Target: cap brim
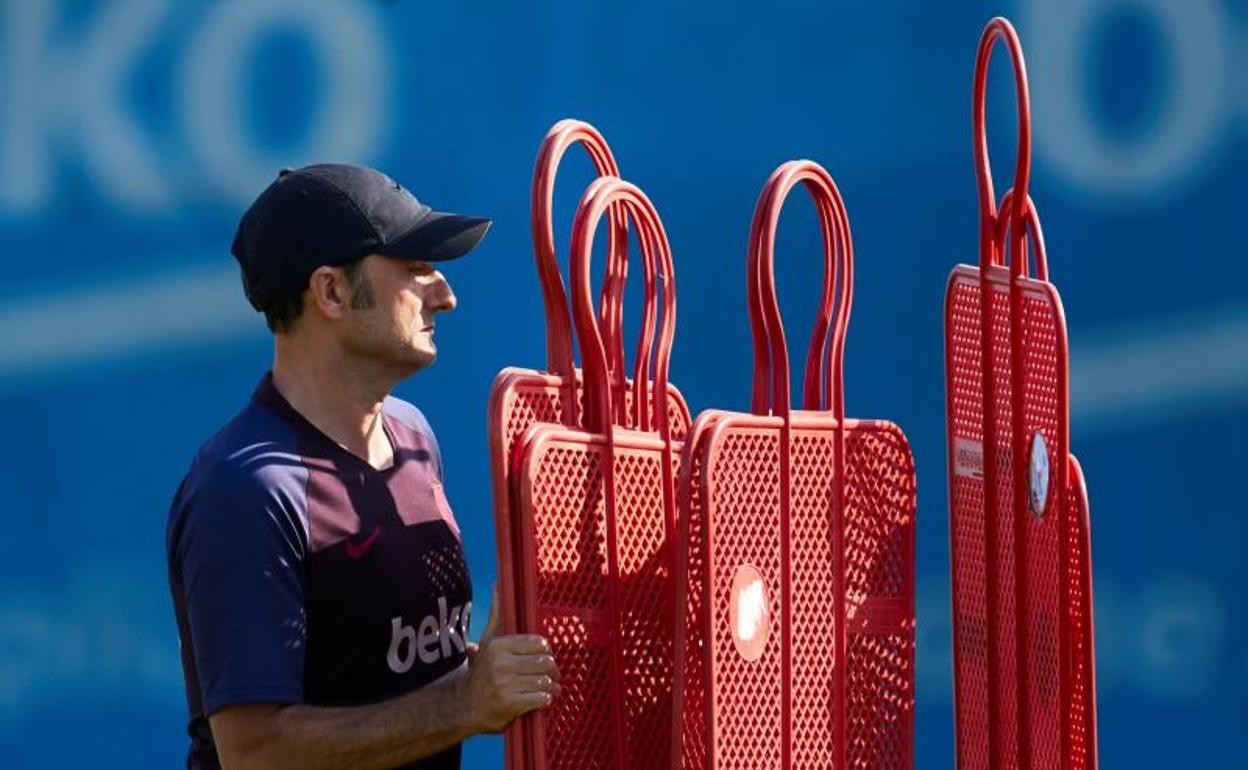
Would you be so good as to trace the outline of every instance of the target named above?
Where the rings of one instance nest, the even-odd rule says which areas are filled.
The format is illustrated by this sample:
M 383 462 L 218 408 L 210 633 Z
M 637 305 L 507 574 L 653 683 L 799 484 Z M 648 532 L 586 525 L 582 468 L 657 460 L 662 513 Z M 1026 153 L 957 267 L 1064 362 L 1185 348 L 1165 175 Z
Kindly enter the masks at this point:
M 431 211 L 407 232 L 376 250 L 378 254 L 407 260 L 436 262 L 450 260 L 463 256 L 477 246 L 490 228 L 492 221 L 485 218 Z

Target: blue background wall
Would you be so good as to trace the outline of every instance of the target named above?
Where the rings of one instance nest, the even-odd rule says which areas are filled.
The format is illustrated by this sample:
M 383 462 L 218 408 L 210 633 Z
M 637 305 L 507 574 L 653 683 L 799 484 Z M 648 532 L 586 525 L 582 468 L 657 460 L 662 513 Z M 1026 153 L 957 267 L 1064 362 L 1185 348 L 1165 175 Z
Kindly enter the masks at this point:
M 858 253 L 858 281 L 847 358 L 847 400 L 853 416 L 892 417 L 910 433 L 920 470 L 918 766 L 953 766 L 941 325 L 943 282 L 954 262 L 975 259 L 977 229 L 969 109 L 975 46 L 986 18 L 1002 11 L 1016 20 L 1029 58 L 1036 140 L 1033 188 L 1071 328 L 1074 443 L 1088 476 L 1093 507 L 1102 760 L 1106 767 L 1248 767 L 1248 646 L 1244 645 L 1248 375 L 1248 256 L 1239 222 L 1246 209 L 1248 6 L 1232 0 L 1029 0 L 1003 3 L 777 2 L 487 3 L 120 0 L 108 3 L 29 1 L 0 5 L 0 593 L 0 766 L 27 768 L 176 766 L 182 762 L 184 706 L 162 546 L 167 504 L 197 445 L 243 404 L 271 356 L 268 333 L 243 300 L 228 247 L 239 212 L 280 167 L 329 158 L 378 164 L 438 206 L 493 215 L 497 224 L 481 251 L 446 270 L 462 305 L 439 326 L 440 362 L 397 390 L 426 410 L 441 436 L 451 498 L 463 524 L 480 594 L 495 575 L 484 417 L 488 385 L 503 365 L 541 365 L 545 343 L 526 215 L 532 157 L 547 126 L 565 115 L 586 118 L 604 130 L 627 176 L 647 189 L 663 214 L 678 263 L 680 318 L 672 373 L 693 407 L 745 407 L 750 373 L 742 274 L 748 221 L 760 184 L 779 161 L 806 155 L 826 164 L 846 195 Z M 814 220 L 809 203 L 795 197 L 781 232 L 780 289 L 792 335 L 803 335 L 814 304 Z M 1002 174 L 1013 165 L 1013 96 L 1002 57 L 990 85 L 993 155 Z M 590 168 L 579 156 L 568 161 L 558 196 L 561 238 Z M 497 766 L 501 742 L 478 738 L 468 745 L 469 766 Z

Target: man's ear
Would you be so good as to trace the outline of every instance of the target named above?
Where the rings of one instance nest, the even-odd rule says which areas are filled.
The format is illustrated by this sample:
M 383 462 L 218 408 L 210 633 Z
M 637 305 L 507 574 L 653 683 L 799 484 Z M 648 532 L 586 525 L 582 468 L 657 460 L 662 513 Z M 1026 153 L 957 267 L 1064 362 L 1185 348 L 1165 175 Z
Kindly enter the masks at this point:
M 346 277 L 341 269 L 328 266 L 317 267 L 310 277 L 308 288 L 310 303 L 321 315 L 330 320 L 338 320 L 344 316 L 350 303 L 351 293 Z

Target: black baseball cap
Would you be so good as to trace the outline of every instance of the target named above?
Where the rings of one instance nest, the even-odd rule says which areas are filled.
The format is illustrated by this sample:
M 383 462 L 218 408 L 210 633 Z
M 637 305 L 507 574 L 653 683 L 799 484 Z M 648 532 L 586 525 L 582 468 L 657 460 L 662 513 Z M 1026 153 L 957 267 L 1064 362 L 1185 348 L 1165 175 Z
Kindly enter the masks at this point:
M 491 225 L 490 219 L 435 211 L 383 173 L 367 167 L 345 164 L 316 164 L 297 169 L 286 169 L 260 194 L 241 218 L 231 250 L 240 265 L 246 297 L 258 311 L 303 291 L 312 272 L 319 267 L 343 265 L 373 254 L 431 263 L 460 257 L 478 245 Z

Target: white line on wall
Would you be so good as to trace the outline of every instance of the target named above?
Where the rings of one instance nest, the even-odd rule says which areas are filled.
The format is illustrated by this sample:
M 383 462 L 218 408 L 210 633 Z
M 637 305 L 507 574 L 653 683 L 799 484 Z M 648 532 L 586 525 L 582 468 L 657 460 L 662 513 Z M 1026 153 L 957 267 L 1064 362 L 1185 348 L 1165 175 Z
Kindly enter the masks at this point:
M 1071 415 L 1074 422 L 1084 418 L 1099 420 L 1147 419 L 1150 413 L 1159 418 L 1177 411 L 1202 411 L 1248 400 L 1248 309 L 1241 307 L 1229 312 L 1170 321 L 1163 326 L 1153 326 L 1085 337 L 1075 332 L 1071 341 Z
M 236 266 L 226 262 L 100 285 L 0 302 L 0 378 L 47 372 L 145 353 L 248 338 L 261 339 L 267 334 L 262 321 L 243 298 Z M 1071 369 L 1071 413 L 1074 420 L 1138 419 L 1148 411 L 1197 410 L 1248 399 L 1248 308 L 1241 307 L 1219 315 L 1175 320 L 1163 326 L 1088 335 L 1073 333 Z
M 126 281 L 28 297 L 0 304 L 0 378 L 78 366 L 147 352 L 267 334 L 263 322 L 243 298 L 238 268 L 228 262 L 131 279 Z

